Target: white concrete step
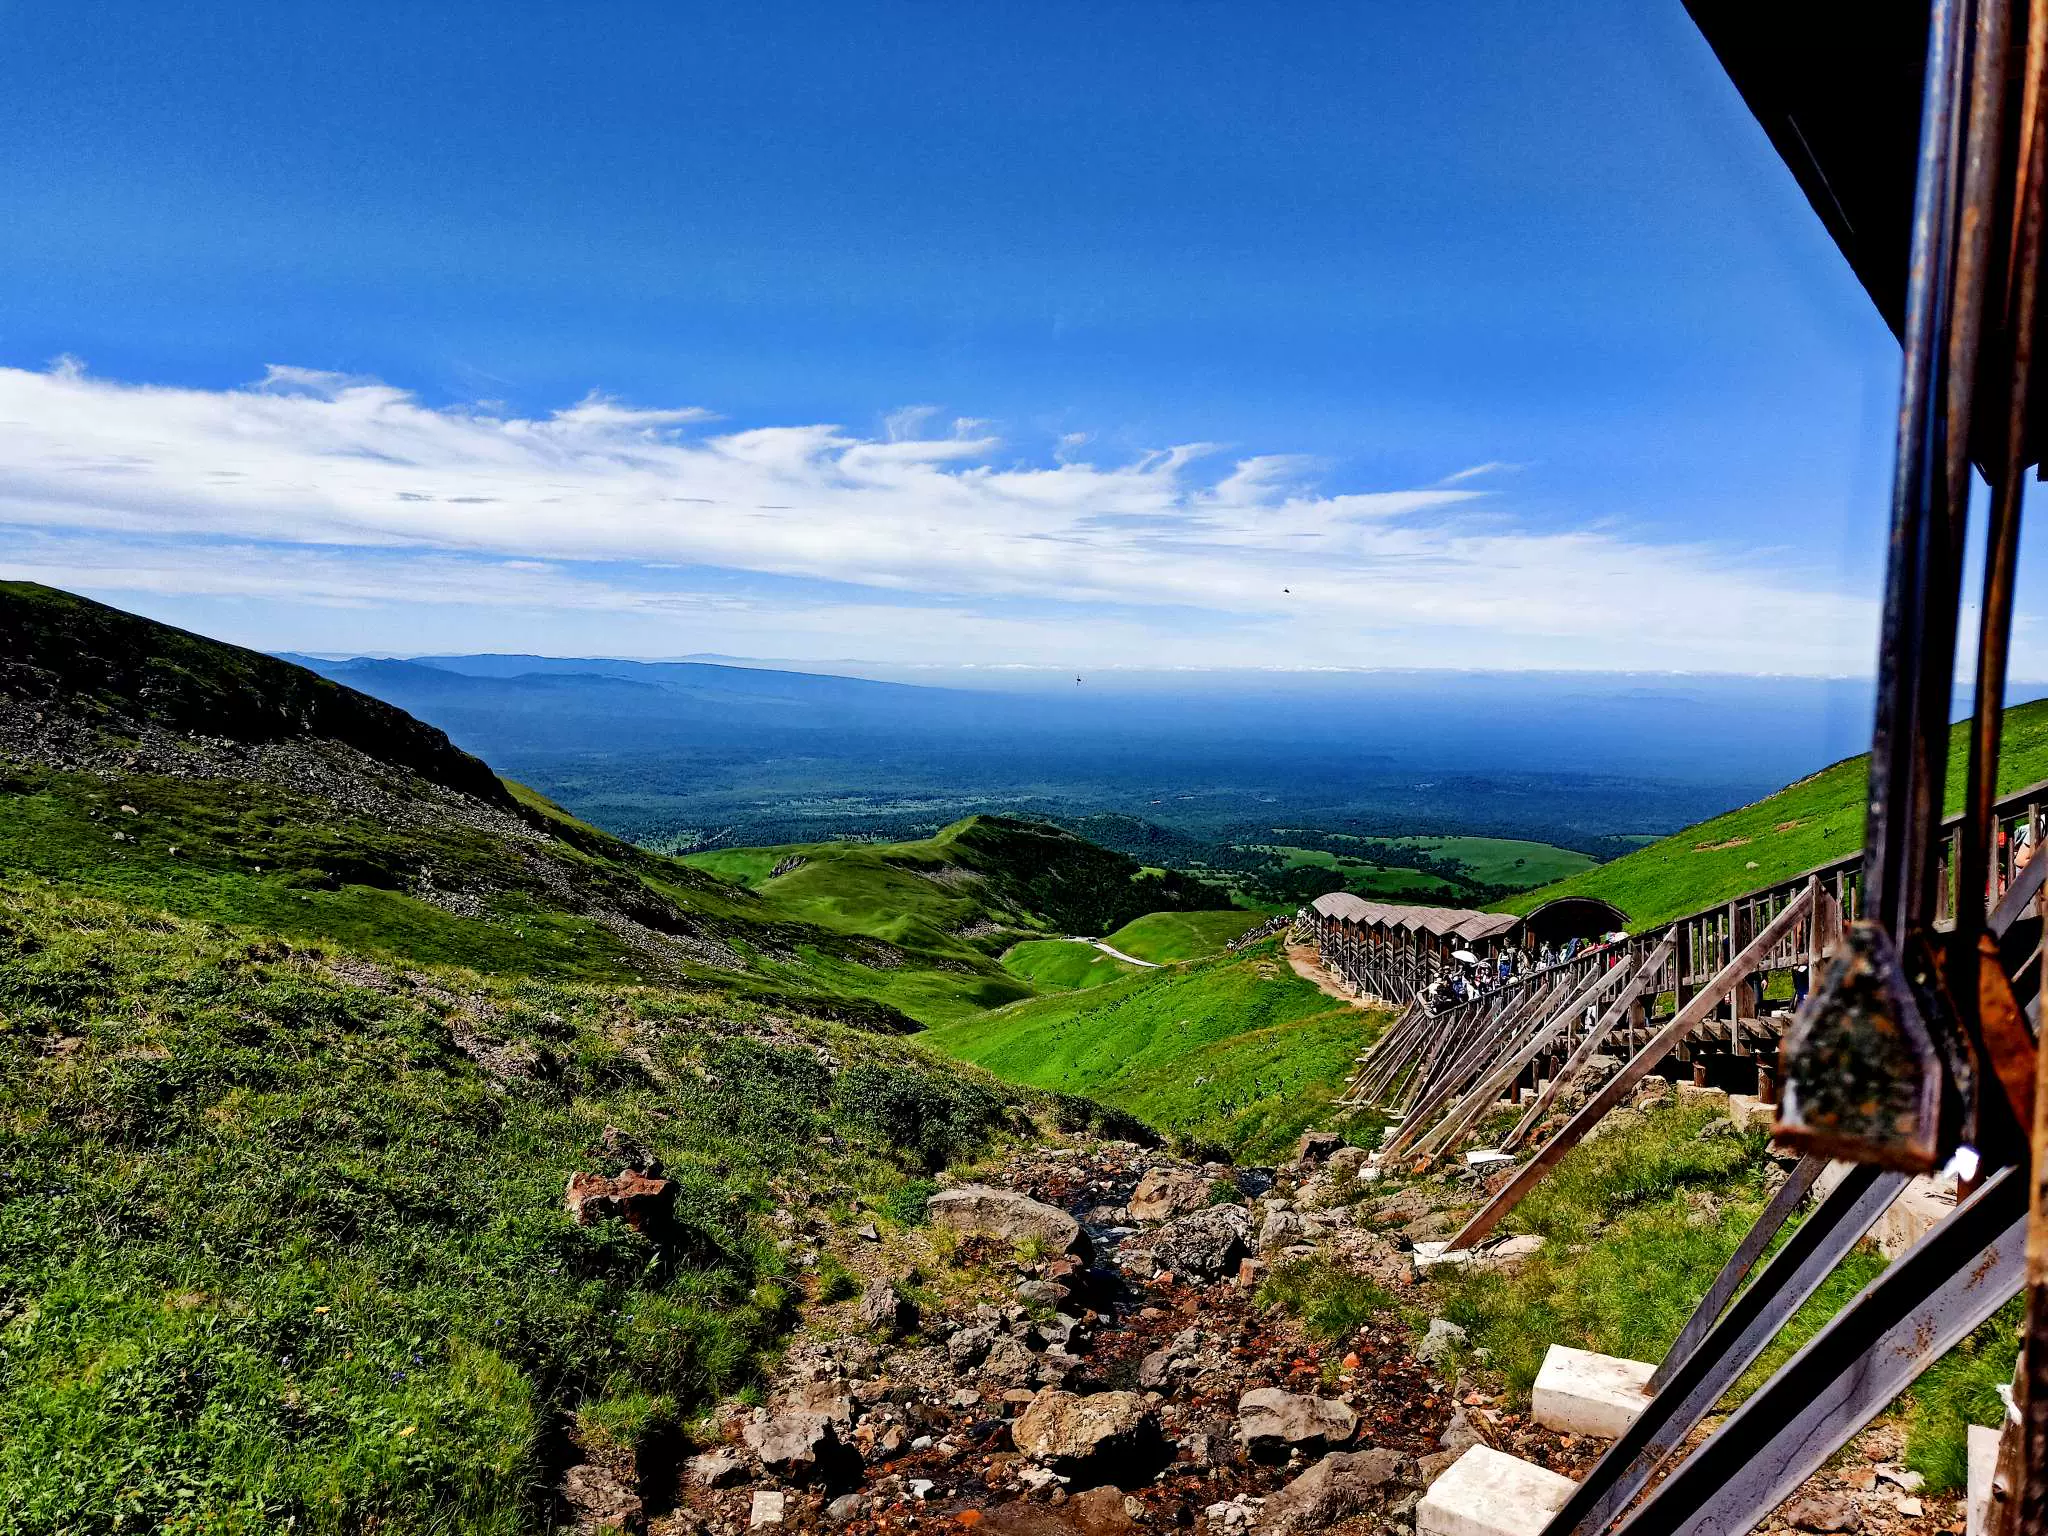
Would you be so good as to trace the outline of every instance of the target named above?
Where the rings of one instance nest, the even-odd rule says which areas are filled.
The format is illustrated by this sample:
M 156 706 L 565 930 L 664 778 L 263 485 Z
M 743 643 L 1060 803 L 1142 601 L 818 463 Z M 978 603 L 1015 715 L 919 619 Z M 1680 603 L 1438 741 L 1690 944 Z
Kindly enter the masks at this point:
M 1978 1425 L 1968 1425 L 1967 1433 L 1966 1536 L 1989 1536 L 1990 1497 L 2001 1441 L 2001 1430 Z
M 1532 1415 L 1537 1423 L 1562 1433 L 1617 1439 L 1650 1400 L 1646 1385 L 1657 1367 L 1651 1364 L 1553 1344 L 1546 1355 L 1532 1392 Z
M 1577 1487 L 1573 1480 L 1483 1445 L 1475 1445 L 1437 1478 L 1416 1508 L 1416 1536 L 1537 1536 Z

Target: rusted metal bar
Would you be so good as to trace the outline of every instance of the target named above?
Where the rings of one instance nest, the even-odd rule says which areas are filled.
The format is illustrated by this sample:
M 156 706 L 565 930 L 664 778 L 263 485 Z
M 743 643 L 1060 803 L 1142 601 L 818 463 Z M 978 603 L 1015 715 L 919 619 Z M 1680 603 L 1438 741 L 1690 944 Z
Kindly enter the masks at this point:
M 1853 1167 L 1767 1267 L 1693 1350 L 1678 1359 L 1665 1383 L 1589 1473 L 1542 1536 L 1596 1536 L 1622 1511 L 1691 1431 L 1890 1204 L 1906 1183 L 1905 1175 L 1865 1166 Z
M 1759 1389 L 1617 1528 L 1621 1536 L 1733 1536 L 1749 1531 L 1928 1367 L 1990 1316 L 2022 1286 L 2028 1180 L 2015 1169 L 2002 1169 L 1935 1226 Z

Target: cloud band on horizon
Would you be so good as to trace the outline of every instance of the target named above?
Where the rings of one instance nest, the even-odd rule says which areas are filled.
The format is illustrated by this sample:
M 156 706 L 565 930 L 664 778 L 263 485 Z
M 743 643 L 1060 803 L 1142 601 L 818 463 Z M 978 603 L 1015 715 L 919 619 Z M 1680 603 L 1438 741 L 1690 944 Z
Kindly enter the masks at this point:
M 1835 673 L 1868 669 L 1875 602 L 1792 580 L 1762 552 L 1634 539 L 1612 528 L 1538 529 L 1516 519 L 1477 482 L 1509 466 L 1482 464 L 1418 488 L 1325 494 L 1313 462 L 1274 453 L 1232 457 L 1214 444 L 1183 444 L 1116 463 L 1091 463 L 1071 434 L 1033 461 L 978 421 L 929 437 L 926 409 L 903 411 L 872 437 L 824 424 L 724 429 L 702 409 L 642 410 L 596 395 L 544 417 L 476 405 L 436 407 L 378 380 L 276 366 L 252 387 L 214 390 L 100 380 L 68 360 L 46 371 L 0 369 L 0 573 L 92 590 L 273 603 L 271 645 L 307 645 L 291 624 L 297 605 L 378 610 L 403 632 L 406 613 L 463 611 L 482 636 L 545 631 L 548 614 L 613 612 L 645 637 L 673 631 L 672 648 L 820 655 L 1103 663 L 1422 665 Z

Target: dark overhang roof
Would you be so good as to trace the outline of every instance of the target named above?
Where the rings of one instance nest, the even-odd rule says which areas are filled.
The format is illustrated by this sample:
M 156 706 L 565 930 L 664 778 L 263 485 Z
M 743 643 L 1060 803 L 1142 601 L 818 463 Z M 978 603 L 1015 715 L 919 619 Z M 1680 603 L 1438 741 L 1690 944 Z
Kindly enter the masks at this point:
M 1929 15 L 1929 0 L 1684 0 L 1688 11 L 1896 336 L 1902 336 Z

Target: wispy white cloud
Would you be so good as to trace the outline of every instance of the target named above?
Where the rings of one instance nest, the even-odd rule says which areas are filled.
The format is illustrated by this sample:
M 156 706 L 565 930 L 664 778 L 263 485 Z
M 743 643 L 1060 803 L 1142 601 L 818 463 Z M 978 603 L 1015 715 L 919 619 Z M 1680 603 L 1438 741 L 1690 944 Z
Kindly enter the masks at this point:
M 1093 660 L 1660 667 L 1833 672 L 1865 666 L 1873 622 L 1869 601 L 1805 584 L 1758 552 L 1640 541 L 1615 528 L 1531 529 L 1469 481 L 1507 465 L 1477 465 L 1430 486 L 1329 493 L 1317 461 L 1187 443 L 1120 462 L 1092 462 L 1078 433 L 1029 454 L 982 422 L 963 420 L 936 436 L 926 407 L 897 413 L 875 437 L 824 424 L 722 429 L 705 409 L 642 409 L 596 394 L 551 415 L 524 417 L 479 405 L 436 408 L 380 381 L 279 366 L 246 390 L 170 388 L 102 380 L 72 362 L 43 372 L 0 369 L 0 524 L 0 570 L 64 569 L 73 586 L 150 591 L 152 579 L 218 594 L 319 602 L 562 611 L 590 603 L 692 626 L 678 644 L 734 649 L 717 625 L 772 614 L 837 655 L 878 640 L 905 658 L 943 644 L 960 660 L 1032 654 Z M 775 596 L 736 602 L 709 576 L 687 594 L 641 574 L 656 569 L 752 575 L 774 583 Z

